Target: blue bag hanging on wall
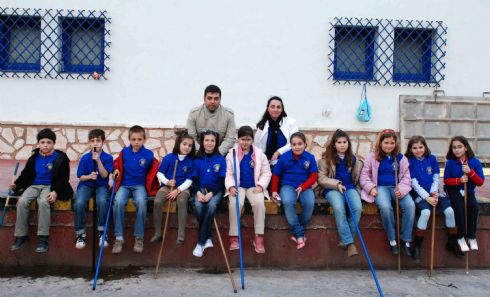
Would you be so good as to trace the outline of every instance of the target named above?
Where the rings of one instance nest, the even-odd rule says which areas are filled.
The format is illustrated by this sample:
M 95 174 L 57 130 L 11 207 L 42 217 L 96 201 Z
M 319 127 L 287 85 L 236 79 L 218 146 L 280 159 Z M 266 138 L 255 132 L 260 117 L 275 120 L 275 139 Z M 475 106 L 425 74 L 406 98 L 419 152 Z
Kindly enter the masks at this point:
M 356 113 L 358 120 L 364 122 L 369 122 L 371 118 L 371 108 L 368 101 L 366 91 L 366 85 L 363 85 L 363 89 L 362 89 L 360 105 L 359 106 Z

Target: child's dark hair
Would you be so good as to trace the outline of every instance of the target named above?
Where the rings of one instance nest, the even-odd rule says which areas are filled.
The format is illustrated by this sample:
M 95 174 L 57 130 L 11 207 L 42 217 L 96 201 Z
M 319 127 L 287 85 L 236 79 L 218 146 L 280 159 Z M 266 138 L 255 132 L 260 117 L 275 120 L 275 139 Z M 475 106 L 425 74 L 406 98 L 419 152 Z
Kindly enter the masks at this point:
M 179 131 L 174 131 L 177 136 L 174 147 L 172 153 L 177 154 L 181 154 L 180 149 L 180 145 L 184 139 L 188 139 L 192 140 L 192 146 L 189 156 L 194 157 L 195 155 L 195 151 L 194 138 L 190 135 L 188 133 L 187 129 L 184 129 Z
M 254 138 L 253 129 L 249 126 L 241 126 L 238 130 L 237 134 L 238 138 L 239 138 L 246 136 L 250 136 L 253 140 Z
M 218 93 L 221 98 L 221 90 L 218 86 L 214 85 L 209 85 L 205 88 L 204 92 L 204 96 L 208 95 L 206 94 L 209 93 Z
M 268 111 L 269 106 L 271 102 L 271 101 L 276 100 L 280 102 L 282 107 L 282 111 L 280 115 L 279 116 L 278 120 L 282 125 L 282 119 L 285 117 L 287 117 L 282 99 L 281 98 L 277 96 L 272 96 L 274 97 L 269 98 L 266 105 L 266 109 L 261 119 L 257 124 L 256 127 L 259 129 L 263 130 L 266 122 L 271 119 L 270 115 Z
M 400 146 L 398 142 L 398 138 L 395 131 L 391 129 L 385 129 L 379 133 L 377 140 L 375 144 L 375 149 L 376 159 L 377 161 L 381 161 L 381 160 L 385 154 L 382 149 L 381 145 L 384 139 L 389 138 L 394 138 L 395 142 L 395 147 L 391 154 L 391 155 L 394 159 L 400 152 Z
M 351 141 L 349 135 L 341 129 L 337 129 L 332 136 L 326 147 L 326 151 L 324 152 L 323 157 L 325 159 L 327 166 L 332 167 L 340 163 L 340 159 L 338 155 L 337 151 L 335 147 L 335 144 L 339 138 L 346 138 L 348 144 L 348 148 L 345 153 L 345 157 L 347 168 L 352 168 L 353 157 Z
M 293 133 L 290 137 L 290 143 L 291 143 L 293 138 L 298 138 L 302 140 L 305 144 L 305 148 L 306 146 L 306 139 L 305 135 L 301 132 L 298 131 L 298 132 Z
M 206 154 L 203 143 L 204 143 L 204 137 L 210 135 L 214 136 L 216 141 L 215 144 L 215 146 L 213 152 L 214 155 L 219 155 L 219 149 L 218 151 L 219 145 L 219 133 L 215 131 L 211 130 L 207 130 L 205 131 L 200 133 L 199 144 L 200 145 L 199 150 L 197 153 L 197 156 L 200 157 L 204 157 Z
M 137 133 L 141 133 L 143 134 L 143 138 L 146 138 L 145 131 L 146 130 L 142 127 L 138 125 L 136 125 L 132 126 L 129 130 L 128 137 L 131 137 L 131 135 Z
M 89 140 L 95 138 L 99 138 L 103 141 L 105 141 L 105 132 L 101 129 L 94 129 L 90 131 L 89 130 L 88 138 Z
M 52 130 L 48 128 L 43 128 L 37 135 L 37 140 L 38 142 L 42 139 L 46 138 L 52 140 L 54 144 L 56 141 L 56 135 Z
M 475 157 L 474 151 L 472 149 L 467 139 L 463 136 L 456 136 L 451 139 L 446 157 L 447 160 L 453 159 L 457 159 L 453 152 L 452 147 L 454 141 L 458 141 L 462 143 L 467 150 L 466 153 L 466 157 L 469 159 Z
M 406 148 L 405 156 L 408 158 L 414 157 L 414 155 L 412 151 L 412 146 L 417 143 L 421 143 L 425 148 L 424 157 L 427 157 L 431 155 L 431 152 L 428 146 L 424 137 L 422 136 L 416 135 L 411 137 L 407 145 L 407 150 Z

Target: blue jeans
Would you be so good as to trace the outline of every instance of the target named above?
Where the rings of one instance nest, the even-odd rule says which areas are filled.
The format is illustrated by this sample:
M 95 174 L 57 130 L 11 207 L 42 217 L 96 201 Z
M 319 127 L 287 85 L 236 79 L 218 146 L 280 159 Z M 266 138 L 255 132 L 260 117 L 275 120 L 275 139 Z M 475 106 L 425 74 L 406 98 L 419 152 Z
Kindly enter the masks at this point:
M 144 229 L 146 217 L 147 209 L 147 193 L 144 185 L 139 185 L 137 186 L 120 186 L 115 197 L 114 202 L 113 211 L 115 230 L 115 235 L 117 239 L 123 237 L 124 231 L 124 224 L 125 208 L 127 204 L 129 197 L 132 196 L 133 202 L 135 205 L 137 210 L 134 231 L 134 236 L 137 238 L 144 238 Z
M 346 204 L 345 199 L 343 194 L 336 190 L 330 190 L 325 195 L 328 201 L 332 207 L 336 224 L 341 242 L 345 245 L 348 245 L 354 242 L 356 231 L 355 225 L 351 215 L 346 216 L 346 210 L 348 207 Z M 345 192 L 348 199 L 353 213 L 352 213 L 355 218 L 355 222 L 358 224 L 362 213 L 362 205 L 360 196 L 356 189 L 350 189 Z
M 84 220 L 88 199 L 94 195 L 96 195 L 97 213 L 97 219 L 98 231 L 103 231 L 104 229 L 106 218 L 108 213 L 109 195 L 107 186 L 90 187 L 85 185 L 80 185 L 77 190 L 73 207 L 75 216 L 75 232 L 77 236 L 85 233 L 85 224 Z
M 310 221 L 313 213 L 314 208 L 315 196 L 313 190 L 310 188 L 302 191 L 299 197 L 299 201 L 301 205 L 302 210 L 298 220 L 296 209 L 296 192 L 294 187 L 287 185 L 283 185 L 280 189 L 280 195 L 287 221 L 291 228 L 290 232 L 294 235 L 295 238 L 304 238 L 306 228 Z
M 212 234 L 211 225 L 212 227 L 212 221 L 215 215 L 217 206 L 220 202 L 222 198 L 222 193 L 218 191 L 208 202 L 204 203 L 199 202 L 196 195 L 194 199 L 195 211 L 195 215 L 199 225 L 198 244 L 204 245 L 207 240 L 211 238 Z
M 396 197 L 395 194 L 395 186 L 379 186 L 377 189 L 378 195 L 375 199 L 376 204 L 380 210 L 381 218 L 383 225 L 389 241 L 396 240 L 395 221 L 394 211 L 392 203 L 395 202 Z M 415 213 L 415 205 L 411 196 L 408 194 L 399 200 L 399 206 L 401 210 L 401 222 L 400 231 L 401 229 L 400 239 L 406 242 L 411 242 Z

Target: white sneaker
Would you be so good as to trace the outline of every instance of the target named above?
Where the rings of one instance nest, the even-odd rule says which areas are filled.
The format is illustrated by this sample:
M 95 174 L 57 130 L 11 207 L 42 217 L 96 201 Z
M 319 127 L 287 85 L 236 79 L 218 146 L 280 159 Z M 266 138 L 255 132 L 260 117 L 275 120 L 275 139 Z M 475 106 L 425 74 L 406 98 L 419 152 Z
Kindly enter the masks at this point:
M 75 247 L 78 249 L 83 249 L 86 245 L 86 234 L 84 233 L 79 235 L 78 235 L 75 242 Z
M 478 250 L 478 245 L 476 239 L 468 239 L 468 243 L 469 243 L 471 251 L 472 250 Z
M 215 246 L 213 244 L 211 240 L 212 239 L 207 239 L 207 240 L 204 245 L 203 250 L 207 248 L 211 248 Z
M 198 244 L 197 244 L 193 251 L 193 255 L 197 257 L 202 257 L 203 255 L 204 247 L 202 245 Z
M 105 248 L 109 246 L 109 244 L 107 238 L 107 236 L 104 241 L 104 243 L 103 247 Z M 102 234 L 99 234 L 99 247 L 101 247 L 102 241 Z
M 461 252 L 467 252 L 469 251 L 469 247 L 468 247 L 466 242 L 463 236 L 461 239 L 460 237 L 457 241 L 460 248 Z

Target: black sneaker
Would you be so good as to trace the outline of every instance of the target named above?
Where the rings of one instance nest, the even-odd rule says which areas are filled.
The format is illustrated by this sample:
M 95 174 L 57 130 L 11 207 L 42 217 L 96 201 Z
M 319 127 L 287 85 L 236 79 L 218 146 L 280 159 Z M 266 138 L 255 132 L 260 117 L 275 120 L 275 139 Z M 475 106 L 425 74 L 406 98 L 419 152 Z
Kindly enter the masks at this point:
M 390 248 L 393 255 L 398 255 L 399 253 L 399 249 L 397 245 L 394 246 L 390 245 Z
M 77 236 L 75 242 L 75 248 L 78 249 L 83 249 L 86 245 L 86 234 L 84 233 Z
M 48 247 L 49 237 L 47 236 L 39 236 L 39 241 L 37 246 L 35 250 L 35 252 L 40 253 L 45 253 L 48 251 Z
M 10 249 L 12 251 L 16 251 L 20 249 L 22 249 L 21 248 L 27 240 L 28 238 L 28 236 L 24 236 L 22 237 L 15 237 L 15 240 L 13 244 Z
M 103 243 L 102 245 L 102 241 L 103 233 L 102 231 L 100 234 L 99 232 L 99 239 L 98 243 L 100 248 L 103 245 L 103 249 L 104 248 L 105 248 L 109 246 L 109 243 L 107 239 L 107 235 L 104 239 Z
M 405 256 L 412 257 L 412 254 L 410 248 L 410 243 L 408 242 L 401 241 L 401 249 L 403 253 Z M 408 247 L 407 245 L 408 243 Z

